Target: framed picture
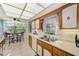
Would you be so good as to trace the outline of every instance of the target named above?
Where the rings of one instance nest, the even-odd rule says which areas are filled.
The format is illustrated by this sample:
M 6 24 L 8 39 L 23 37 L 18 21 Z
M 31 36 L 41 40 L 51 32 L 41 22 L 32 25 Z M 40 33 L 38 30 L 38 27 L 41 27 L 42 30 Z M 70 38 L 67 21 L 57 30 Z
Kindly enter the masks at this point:
M 73 5 L 64 9 L 62 12 L 62 28 L 65 29 L 76 29 L 77 27 L 77 4 L 76 4 L 74 5 Z

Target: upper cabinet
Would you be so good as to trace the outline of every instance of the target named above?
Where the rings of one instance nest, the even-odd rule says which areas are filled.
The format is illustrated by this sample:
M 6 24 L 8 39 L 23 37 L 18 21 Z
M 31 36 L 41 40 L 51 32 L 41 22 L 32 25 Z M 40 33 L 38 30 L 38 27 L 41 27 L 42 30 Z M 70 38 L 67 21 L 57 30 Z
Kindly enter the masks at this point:
M 77 4 L 70 6 L 64 9 L 63 8 L 62 15 L 62 28 L 65 29 L 73 29 L 77 28 Z
M 40 19 L 39 22 L 39 29 L 43 31 L 43 27 L 44 19 Z
M 39 20 L 38 18 L 35 22 L 36 29 L 39 29 Z
M 35 29 L 39 29 L 43 31 L 45 31 L 45 28 L 44 27 L 47 27 L 48 29 L 46 29 L 46 31 L 48 31 L 48 32 L 52 32 L 51 30 L 54 30 L 55 29 L 55 26 L 51 27 L 51 23 L 53 25 L 55 23 L 53 19 L 56 19 L 57 18 L 58 19 L 58 24 L 55 24 L 59 26 L 56 26 L 57 27 L 57 29 L 76 29 L 79 28 L 79 4 L 77 4 L 75 3 L 74 5 L 73 3 L 69 3 L 55 10 L 51 11 L 50 13 L 43 15 L 36 20 L 33 21 L 34 22 L 34 26 L 32 26 L 32 28 L 35 27 Z M 54 18 L 52 17 L 52 18 L 50 18 L 51 16 L 57 15 L 57 17 Z M 45 23 L 46 26 L 43 26 L 44 24 Z M 47 19 L 47 18 L 50 18 L 50 19 Z M 48 23 L 45 23 L 45 21 Z M 51 29 L 48 28 L 50 27 Z M 49 22 L 51 20 L 51 22 Z M 38 20 L 38 19 L 40 19 Z M 53 20 L 53 21 L 52 20 Z M 33 24 L 32 24 L 33 25 Z M 54 28 L 53 28 L 54 27 Z M 54 32 L 55 32 L 55 31 Z
M 39 30 L 39 19 L 32 21 L 32 33 L 34 33 L 34 32 Z
M 32 33 L 33 33 L 35 28 L 34 21 L 32 23 Z

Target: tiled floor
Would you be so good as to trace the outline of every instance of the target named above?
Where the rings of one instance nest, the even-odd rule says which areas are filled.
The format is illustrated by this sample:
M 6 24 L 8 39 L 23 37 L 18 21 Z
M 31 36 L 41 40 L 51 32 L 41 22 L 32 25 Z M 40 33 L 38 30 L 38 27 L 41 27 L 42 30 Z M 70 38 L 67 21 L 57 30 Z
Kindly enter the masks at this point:
M 34 56 L 35 54 L 35 52 L 29 47 L 27 39 L 26 42 L 22 41 L 23 42 L 20 42 L 16 43 L 18 42 L 12 43 L 11 42 L 10 47 L 6 42 L 6 45 L 4 47 L 4 56 Z

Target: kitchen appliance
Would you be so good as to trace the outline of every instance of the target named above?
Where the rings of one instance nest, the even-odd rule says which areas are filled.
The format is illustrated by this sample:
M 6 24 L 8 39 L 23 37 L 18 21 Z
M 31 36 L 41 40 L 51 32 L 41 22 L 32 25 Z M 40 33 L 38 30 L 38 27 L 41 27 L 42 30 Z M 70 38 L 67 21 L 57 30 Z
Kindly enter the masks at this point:
M 79 39 L 77 33 L 75 36 L 75 41 L 76 47 L 79 47 Z

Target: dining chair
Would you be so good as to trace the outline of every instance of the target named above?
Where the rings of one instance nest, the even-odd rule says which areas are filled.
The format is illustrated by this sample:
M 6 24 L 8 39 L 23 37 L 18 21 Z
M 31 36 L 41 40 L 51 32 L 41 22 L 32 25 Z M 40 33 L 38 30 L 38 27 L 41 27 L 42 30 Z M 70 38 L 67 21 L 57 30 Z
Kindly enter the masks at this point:
M 10 43 L 14 43 L 14 38 L 12 32 L 9 36 L 9 46 L 10 44 Z
M 22 34 L 20 33 L 19 32 L 17 37 L 19 38 L 17 38 L 19 42 L 20 41 L 21 43 L 21 38 Z

